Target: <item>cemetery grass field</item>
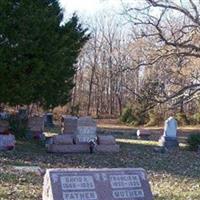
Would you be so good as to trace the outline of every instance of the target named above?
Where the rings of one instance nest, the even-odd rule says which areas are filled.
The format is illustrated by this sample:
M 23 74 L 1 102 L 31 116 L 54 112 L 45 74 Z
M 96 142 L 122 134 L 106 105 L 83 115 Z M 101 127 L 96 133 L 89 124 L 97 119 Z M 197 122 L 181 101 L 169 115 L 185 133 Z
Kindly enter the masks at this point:
M 136 167 L 134 168 L 142 167 L 147 171 L 151 187 L 155 200 L 200 200 L 200 154 L 189 151 L 186 144 L 181 143 L 180 150 L 175 150 L 164 154 L 154 152 L 154 147 L 158 146 L 157 138 L 153 137 L 148 141 L 138 140 L 129 133 L 119 134 L 113 133 L 121 149 L 119 153 L 112 153 L 108 154 L 104 153 L 88 154 L 54 154 L 46 153 L 45 148 L 39 143 L 32 143 L 25 141 L 18 141 L 16 149 L 12 152 L 0 152 L 0 200 L 42 200 L 42 191 L 43 177 L 35 174 L 36 173 L 20 173 L 12 168 L 12 166 L 39 166 L 42 168 L 109 168 Z

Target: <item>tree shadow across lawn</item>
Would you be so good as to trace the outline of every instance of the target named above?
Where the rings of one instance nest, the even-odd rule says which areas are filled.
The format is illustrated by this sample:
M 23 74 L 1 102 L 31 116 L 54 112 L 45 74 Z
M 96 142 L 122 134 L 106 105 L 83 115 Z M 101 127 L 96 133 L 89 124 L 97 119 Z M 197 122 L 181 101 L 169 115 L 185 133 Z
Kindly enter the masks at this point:
M 136 138 L 131 136 L 125 137 L 126 136 L 116 138 L 117 142 L 120 146 L 120 152 L 116 153 L 103 153 L 85 154 L 81 153 L 57 154 L 47 153 L 45 147 L 40 144 L 32 142 L 23 141 L 19 141 L 15 150 L 11 152 L 0 152 L 1 161 L 0 166 L 13 165 L 37 165 L 46 168 L 51 168 L 62 167 L 66 168 L 70 167 L 97 168 L 105 168 L 140 167 L 146 170 L 161 173 L 168 173 L 179 176 L 200 179 L 200 156 L 195 152 L 188 151 L 186 147 L 182 146 L 178 149 L 164 153 L 156 153 L 153 148 L 158 147 L 158 142 L 152 141 L 137 140 Z
M 196 152 L 189 151 L 187 146 L 181 143 L 179 148 L 162 153 L 160 152 L 155 152 L 155 148 L 158 148 L 159 146 L 158 142 L 154 141 L 148 141 L 142 140 L 121 138 L 117 138 L 118 144 L 120 144 L 121 149 L 121 153 L 120 157 L 123 157 L 127 166 L 131 164 L 135 167 L 141 167 L 147 170 L 158 172 L 171 173 L 169 174 L 180 176 L 193 178 L 200 179 L 200 155 Z
M 4 167 L 16 165 L 36 165 L 45 168 L 124 168 L 128 167 L 135 168 L 144 168 L 147 172 L 154 195 L 156 200 L 167 200 L 198 199 L 200 197 L 200 193 L 197 188 L 192 189 L 192 187 L 197 187 L 196 185 L 200 184 L 200 157 L 197 153 L 186 150 L 186 147 L 180 147 L 180 149 L 171 151 L 163 154 L 154 152 L 154 148 L 158 146 L 158 142 L 152 141 L 137 140 L 135 137 L 124 137 L 116 137 L 117 142 L 120 146 L 120 152 L 116 153 L 100 153 L 88 154 L 84 153 L 68 154 L 57 154 L 47 153 L 44 147 L 37 143 L 24 141 L 19 141 L 15 150 L 11 152 L 0 152 L 1 161 L 0 163 L 0 167 Z M 37 186 L 41 186 L 41 182 Z M 30 179 L 29 183 L 32 183 Z

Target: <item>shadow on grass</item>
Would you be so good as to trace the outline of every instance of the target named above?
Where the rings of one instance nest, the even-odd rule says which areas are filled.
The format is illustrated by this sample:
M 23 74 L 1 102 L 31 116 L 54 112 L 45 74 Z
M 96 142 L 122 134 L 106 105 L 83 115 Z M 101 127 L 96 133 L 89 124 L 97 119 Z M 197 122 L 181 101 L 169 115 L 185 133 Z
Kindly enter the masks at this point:
M 180 147 L 177 149 L 171 150 L 165 153 L 161 153 L 155 152 L 155 148 L 158 148 L 159 146 L 158 142 L 153 141 L 149 141 L 129 139 L 117 139 L 117 140 L 121 147 L 121 157 L 125 157 L 127 163 L 133 163 L 134 167 L 140 167 L 144 168 L 148 171 L 161 172 L 165 173 L 169 173 L 176 176 L 188 177 L 198 179 L 200 179 L 200 155 L 196 152 L 189 151 L 187 146 L 184 144 L 180 144 Z
M 43 178 L 35 175 L 29 174 L 25 176 L 21 177 L 23 175 L 17 174 L 11 174 L 7 168 L 10 166 L 17 165 L 39 166 L 43 168 L 124 168 L 128 167 L 135 168 L 141 167 L 147 171 L 152 188 L 152 190 L 155 194 L 155 200 L 175 200 L 190 199 L 195 200 L 200 199 L 200 194 L 199 189 L 193 188 L 191 187 L 197 187 L 198 183 L 200 186 L 200 155 L 194 152 L 188 151 L 185 146 L 181 146 L 179 150 L 174 150 L 163 154 L 154 152 L 154 148 L 158 146 L 158 141 L 153 141 L 137 140 L 135 136 L 128 133 L 124 134 L 113 134 L 116 138 L 117 142 L 120 146 L 120 152 L 116 153 L 102 153 L 88 154 L 84 153 L 68 154 L 51 154 L 46 152 L 45 147 L 38 143 L 27 141 L 18 141 L 16 149 L 10 152 L 0 152 L 0 168 L 5 168 L 4 172 L 0 174 L 0 184 L 4 184 L 2 195 L 0 189 L 0 198 L 6 198 L 10 190 L 5 192 L 4 187 L 6 188 L 8 184 L 12 186 L 19 185 L 19 188 L 26 188 L 25 192 L 18 192 L 22 190 L 17 190 L 13 195 L 19 195 L 21 199 L 41 199 L 42 187 L 42 182 Z M 33 190 L 36 190 L 34 198 L 32 195 Z M 28 197 L 22 197 L 25 193 Z M 22 181 L 18 184 L 20 179 Z
M 186 147 L 182 146 L 177 150 L 170 151 L 166 153 L 156 153 L 153 148 L 158 147 L 158 142 L 152 141 L 136 140 L 134 136 L 129 136 L 125 137 L 124 135 L 116 138 L 117 142 L 120 146 L 120 152 L 116 153 L 105 153 L 85 154 L 80 153 L 72 154 L 55 154 L 47 153 L 44 146 L 40 144 L 32 142 L 23 141 L 19 141 L 15 150 L 11 152 L 0 152 L 1 161 L 0 165 L 38 165 L 45 168 L 53 168 L 60 167 L 65 168 L 72 167 L 95 168 L 111 168 L 134 167 L 141 167 L 150 172 L 165 173 L 171 174 L 176 176 L 189 177 L 197 179 L 200 179 L 200 155 L 194 152 L 187 151 Z

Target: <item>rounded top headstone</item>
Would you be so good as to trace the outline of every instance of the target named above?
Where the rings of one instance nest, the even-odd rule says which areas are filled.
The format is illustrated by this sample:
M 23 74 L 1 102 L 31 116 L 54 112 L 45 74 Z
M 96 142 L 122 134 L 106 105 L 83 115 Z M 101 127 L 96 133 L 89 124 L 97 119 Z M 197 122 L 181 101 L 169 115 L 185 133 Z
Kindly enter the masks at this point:
M 175 118 L 171 116 L 165 121 L 164 134 L 164 136 L 169 137 L 171 137 L 176 138 L 177 128 L 177 122 Z

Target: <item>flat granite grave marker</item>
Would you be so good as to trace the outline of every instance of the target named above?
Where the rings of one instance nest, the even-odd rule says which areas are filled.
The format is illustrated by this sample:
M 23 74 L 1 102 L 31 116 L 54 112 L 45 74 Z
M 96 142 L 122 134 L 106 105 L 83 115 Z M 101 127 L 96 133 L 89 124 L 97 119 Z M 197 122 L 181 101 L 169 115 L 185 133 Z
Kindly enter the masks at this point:
M 114 169 L 47 169 L 46 173 L 44 177 L 43 192 L 43 200 L 117 200 L 153 200 L 153 198 L 150 187 L 145 170 L 140 168 L 136 169 L 132 168 L 118 168 Z

